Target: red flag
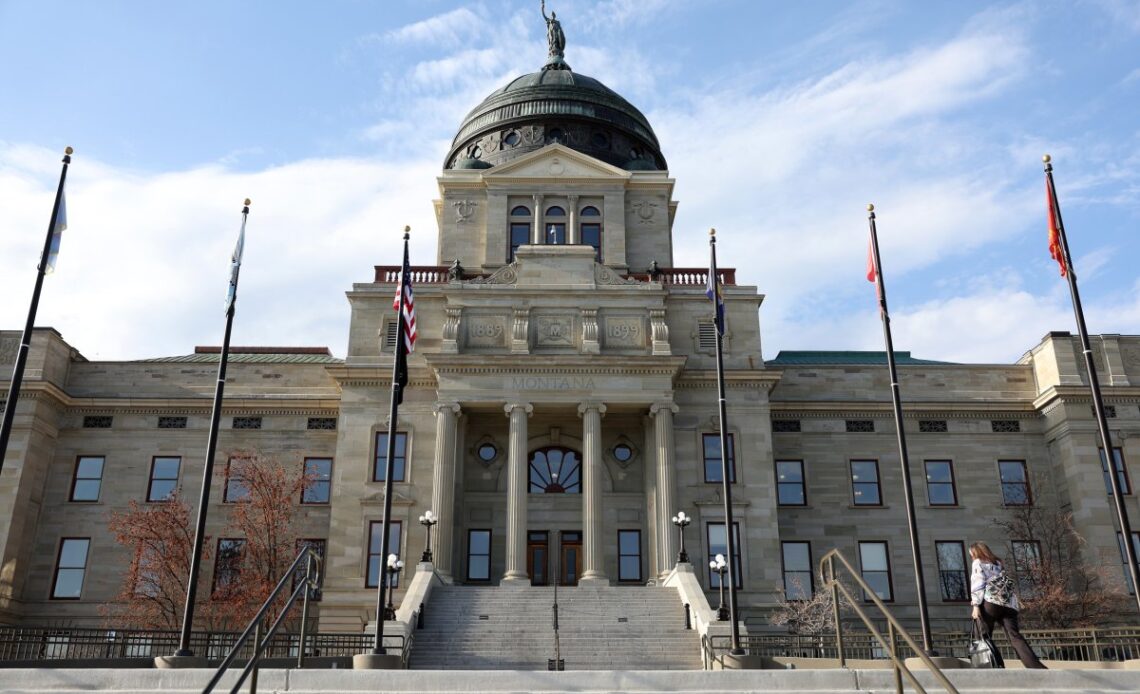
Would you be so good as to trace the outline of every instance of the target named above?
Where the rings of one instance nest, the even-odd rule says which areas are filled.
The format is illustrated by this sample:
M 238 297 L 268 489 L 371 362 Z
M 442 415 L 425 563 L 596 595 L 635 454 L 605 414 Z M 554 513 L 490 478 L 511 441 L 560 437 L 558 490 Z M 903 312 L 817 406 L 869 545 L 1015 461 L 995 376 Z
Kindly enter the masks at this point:
M 1060 227 L 1057 217 L 1057 207 L 1052 187 L 1046 179 L 1046 188 L 1047 202 L 1049 251 L 1051 256 L 1060 265 L 1060 275 L 1064 278 L 1067 274 L 1060 237 Z
M 869 239 L 867 262 L 867 268 L 866 277 L 868 281 L 873 283 L 876 282 L 877 276 L 874 260 L 873 246 L 871 240 Z

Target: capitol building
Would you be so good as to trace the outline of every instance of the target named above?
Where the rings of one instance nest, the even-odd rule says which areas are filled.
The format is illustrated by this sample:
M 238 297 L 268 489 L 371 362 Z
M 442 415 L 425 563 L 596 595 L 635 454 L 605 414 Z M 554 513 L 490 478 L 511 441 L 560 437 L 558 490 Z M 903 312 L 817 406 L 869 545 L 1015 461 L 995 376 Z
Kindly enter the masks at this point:
M 725 525 L 712 306 L 705 293 L 708 268 L 674 265 L 675 175 L 700 177 L 701 171 L 672 171 L 652 125 L 636 106 L 597 80 L 574 71 L 560 56 L 538 71 L 517 77 L 490 94 L 462 119 L 437 179 L 435 264 L 412 267 L 418 333 L 398 422 L 387 422 L 396 334 L 396 258 L 373 258 L 346 292 L 351 311 L 344 359 L 321 347 L 237 346 L 230 359 L 207 535 L 222 543 L 227 514 L 225 451 L 253 450 L 308 472 L 317 482 L 296 501 L 301 535 L 322 548 L 326 561 L 322 597 L 312 610 L 321 632 L 364 632 L 375 620 L 387 439 L 394 436 L 391 550 L 407 560 L 394 594 L 400 605 L 426 541 L 417 519 L 430 508 L 440 519 L 432 539 L 435 576 L 452 596 L 511 585 L 664 589 L 678 562 L 680 533 L 670 520 L 681 510 L 693 519 L 684 536 L 694 578 L 715 608 L 721 579 L 707 565 L 735 534 L 740 614 L 746 629 L 762 629 L 783 600 L 806 597 L 818 583 L 819 557 L 837 547 L 906 623 L 917 623 L 918 608 L 886 358 L 883 352 L 801 351 L 764 354 L 764 294 L 780 288 L 738 284 L 728 248 L 721 251 L 727 330 L 724 346 L 733 527 Z M 187 354 L 132 361 L 89 361 L 60 326 L 36 330 L 0 487 L 0 624 L 102 626 L 104 607 L 118 595 L 130 554 L 106 529 L 109 513 L 161 501 L 176 487 L 192 503 L 202 476 L 219 348 L 187 346 Z M 927 601 L 934 626 L 959 628 L 968 619 L 967 546 L 978 539 L 1022 563 L 1042 552 L 1038 539 L 1006 536 L 994 520 L 1033 503 L 1071 513 L 1084 560 L 1126 589 L 1120 543 L 1079 343 L 1069 332 L 1052 332 L 1010 364 L 950 364 L 897 352 Z M 1140 336 L 1098 335 L 1092 341 L 1115 447 L 1111 453 L 1132 519 L 1140 517 L 1129 464 L 1140 459 Z M 11 373 L 20 332 L 0 331 L 0 374 Z

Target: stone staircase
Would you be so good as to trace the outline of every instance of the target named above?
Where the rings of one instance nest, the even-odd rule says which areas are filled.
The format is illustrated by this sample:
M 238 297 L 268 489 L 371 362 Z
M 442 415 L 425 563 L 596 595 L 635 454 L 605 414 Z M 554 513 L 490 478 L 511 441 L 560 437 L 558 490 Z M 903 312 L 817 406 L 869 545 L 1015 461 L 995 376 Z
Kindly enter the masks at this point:
M 554 658 L 554 632 L 552 626 L 553 586 L 498 587 L 436 586 L 425 609 L 425 627 L 416 631 L 409 664 L 411 669 L 480 670 L 547 670 L 547 660 Z M 582 586 L 558 588 L 561 657 L 567 670 L 696 670 L 702 667 L 698 632 L 685 629 L 683 606 L 675 588 L 632 586 Z

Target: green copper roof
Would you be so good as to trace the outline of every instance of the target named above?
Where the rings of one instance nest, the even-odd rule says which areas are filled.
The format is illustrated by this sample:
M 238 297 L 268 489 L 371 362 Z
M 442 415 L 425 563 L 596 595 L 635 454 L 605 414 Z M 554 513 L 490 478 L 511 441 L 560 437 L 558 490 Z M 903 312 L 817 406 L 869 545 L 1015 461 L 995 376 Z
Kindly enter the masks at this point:
M 344 360 L 324 354 L 268 353 L 230 353 L 228 363 L 295 364 L 341 364 Z M 140 360 L 137 361 L 152 363 L 209 363 L 218 364 L 220 357 L 220 353 L 196 353 L 189 355 L 164 357 Z
M 843 365 L 887 365 L 886 351 L 793 351 L 781 350 L 774 359 L 766 362 L 769 366 Z M 948 362 L 912 358 L 910 351 L 894 351 L 896 365 L 940 365 L 953 364 Z

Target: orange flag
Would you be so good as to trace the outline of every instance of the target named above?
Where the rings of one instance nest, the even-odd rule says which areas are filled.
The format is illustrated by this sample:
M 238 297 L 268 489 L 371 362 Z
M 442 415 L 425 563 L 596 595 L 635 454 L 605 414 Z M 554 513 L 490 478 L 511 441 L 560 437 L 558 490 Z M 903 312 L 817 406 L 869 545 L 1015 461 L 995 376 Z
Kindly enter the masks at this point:
M 1047 179 L 1046 183 L 1049 251 L 1051 256 L 1060 265 L 1060 276 L 1065 277 L 1067 273 L 1060 237 L 1060 227 L 1057 217 L 1057 207 L 1052 187 Z
M 874 260 L 873 246 L 871 240 L 869 239 L 866 277 L 868 281 L 873 283 L 876 282 L 877 276 Z

